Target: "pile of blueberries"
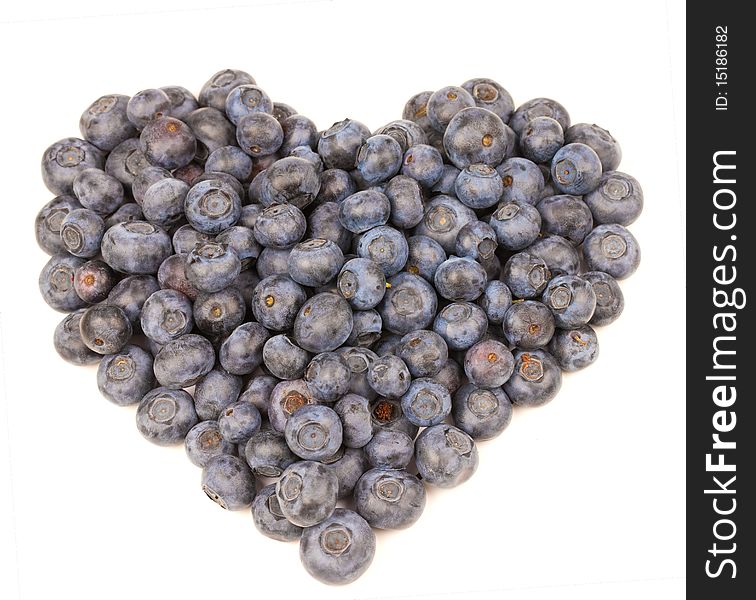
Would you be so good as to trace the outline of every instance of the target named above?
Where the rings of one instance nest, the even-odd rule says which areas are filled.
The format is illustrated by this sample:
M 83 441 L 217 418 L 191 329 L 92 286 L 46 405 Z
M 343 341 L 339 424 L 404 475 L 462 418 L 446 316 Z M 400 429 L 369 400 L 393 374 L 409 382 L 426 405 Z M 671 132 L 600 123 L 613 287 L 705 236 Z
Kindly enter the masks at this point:
M 625 304 L 617 280 L 632 275 L 640 261 L 639 245 L 626 227 L 640 215 L 644 197 L 636 179 L 617 170 L 621 149 L 609 132 L 593 124 L 572 124 L 563 105 L 541 97 L 515 108 L 510 94 L 492 79 L 476 79 L 411 97 L 401 118 L 372 132 L 358 120 L 344 119 L 324 131 L 286 104 L 274 102 L 249 74 L 229 68 L 214 75 L 196 96 L 178 85 L 98 98 L 80 117 L 81 138 L 63 138 L 46 149 L 41 163 L 44 182 L 55 197 L 40 210 L 35 222 L 37 242 L 51 256 L 38 278 L 41 294 L 50 306 L 67 314 L 54 333 L 54 347 L 65 360 L 78 365 L 96 364 L 99 391 L 116 405 L 136 405 L 137 430 L 156 445 L 184 444 L 189 459 L 202 469 L 202 489 L 215 503 L 228 510 L 250 509 L 257 529 L 275 540 L 299 540 L 302 564 L 313 577 L 331 584 L 351 583 L 367 569 L 375 553 L 375 529 L 401 529 L 415 523 L 425 508 L 427 485 L 448 488 L 465 482 L 478 465 L 477 441 L 497 437 L 510 423 L 514 406 L 542 406 L 558 393 L 563 375 L 595 362 L 599 348 L 595 328 L 618 318 Z

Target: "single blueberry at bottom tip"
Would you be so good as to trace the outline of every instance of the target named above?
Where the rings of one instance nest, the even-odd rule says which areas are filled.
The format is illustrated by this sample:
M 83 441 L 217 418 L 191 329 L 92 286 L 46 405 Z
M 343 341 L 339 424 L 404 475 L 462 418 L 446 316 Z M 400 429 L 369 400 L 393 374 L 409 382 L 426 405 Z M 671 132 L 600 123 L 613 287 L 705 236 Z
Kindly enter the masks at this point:
M 300 542 L 300 558 L 305 569 L 315 578 L 325 583 L 336 585 L 351 583 L 364 573 L 370 565 L 375 554 L 375 535 L 367 522 L 358 514 L 350 510 L 339 508 L 322 522 L 304 530 Z

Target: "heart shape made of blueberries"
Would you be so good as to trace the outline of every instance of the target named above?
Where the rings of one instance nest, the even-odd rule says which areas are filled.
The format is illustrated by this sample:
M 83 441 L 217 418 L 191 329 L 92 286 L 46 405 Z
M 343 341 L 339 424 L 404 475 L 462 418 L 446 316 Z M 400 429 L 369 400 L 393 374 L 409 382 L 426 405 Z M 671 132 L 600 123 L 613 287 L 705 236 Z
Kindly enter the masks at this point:
M 491 79 L 476 79 L 410 97 L 400 118 L 372 132 L 358 120 L 344 119 L 323 131 L 286 104 L 274 102 L 247 72 L 227 69 L 213 75 L 197 96 L 179 86 L 102 96 L 86 108 L 79 121 L 81 137 L 56 141 L 42 156 L 42 177 L 54 197 L 39 212 L 35 223 L 38 245 L 51 256 L 39 278 L 40 293 L 52 308 L 67 313 L 54 332 L 54 346 L 63 359 L 77 365 L 96 365 L 101 394 L 116 405 L 136 405 L 136 425 L 145 438 L 159 445 L 184 444 L 189 460 L 202 469 L 201 490 L 225 510 L 251 510 L 256 529 L 273 540 L 299 541 L 301 562 L 313 577 L 330 584 L 350 583 L 368 568 L 376 551 L 374 529 L 402 529 L 418 521 L 426 505 L 426 486 L 455 487 L 470 478 L 478 466 L 477 442 L 498 436 L 510 423 L 514 405 L 539 406 L 552 400 L 561 387 L 562 374 L 592 365 L 600 351 L 595 327 L 608 325 L 621 315 L 625 301 L 617 281 L 634 273 L 641 259 L 638 242 L 626 228 L 640 216 L 644 194 L 635 178 L 617 170 L 622 155 L 618 141 L 598 125 L 572 124 L 567 110 L 553 99 L 535 98 L 516 108 L 508 91 Z M 355 510 L 340 507 L 350 497 Z

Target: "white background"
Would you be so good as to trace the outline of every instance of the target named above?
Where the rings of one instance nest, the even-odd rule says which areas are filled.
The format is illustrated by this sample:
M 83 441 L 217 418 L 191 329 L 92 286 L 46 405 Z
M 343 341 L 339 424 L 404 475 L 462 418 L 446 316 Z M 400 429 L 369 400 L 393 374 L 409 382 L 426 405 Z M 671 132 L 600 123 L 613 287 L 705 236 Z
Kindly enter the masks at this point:
M 132 0 L 127 3 L 80 2 L 29 2 L 6 4 L 0 25 L 0 116 L 2 120 L 0 218 L 2 224 L 0 442 L 0 595 L 4 599 L 93 598 L 379 598 L 404 597 L 544 599 L 679 598 L 684 594 L 684 203 L 684 62 L 682 1 L 617 3 L 543 0 L 535 3 L 411 1 L 233 2 L 237 6 L 208 9 L 201 0 Z M 406 531 L 378 534 L 378 551 L 371 569 L 356 583 L 336 590 L 317 583 L 299 566 L 297 545 L 277 543 L 258 534 L 247 511 L 229 515 L 207 500 L 199 487 L 199 472 L 178 449 L 162 449 L 144 441 L 134 427 L 134 410 L 117 408 L 98 396 L 94 368 L 76 368 L 60 360 L 52 346 L 52 331 L 62 316 L 47 307 L 37 293 L 37 276 L 46 259 L 33 240 L 33 215 L 51 196 L 39 178 L 39 158 L 55 139 L 78 134 L 79 113 L 98 95 L 181 83 L 196 93 L 209 75 L 227 66 L 248 70 L 274 99 L 291 104 L 323 128 L 348 115 L 374 128 L 400 116 L 405 101 L 414 93 L 484 75 L 500 81 L 519 103 L 536 96 L 555 97 L 569 109 L 573 122 L 595 122 L 611 130 L 623 147 L 622 169 L 639 179 L 645 191 L 646 209 L 632 229 L 643 247 L 643 262 L 634 277 L 622 283 L 627 305 L 621 320 L 599 331 L 601 357 L 592 368 L 567 377 L 556 401 L 537 410 L 517 410 L 510 428 L 498 439 L 480 445 L 480 468 L 467 484 L 449 491 L 431 490 L 422 520 Z

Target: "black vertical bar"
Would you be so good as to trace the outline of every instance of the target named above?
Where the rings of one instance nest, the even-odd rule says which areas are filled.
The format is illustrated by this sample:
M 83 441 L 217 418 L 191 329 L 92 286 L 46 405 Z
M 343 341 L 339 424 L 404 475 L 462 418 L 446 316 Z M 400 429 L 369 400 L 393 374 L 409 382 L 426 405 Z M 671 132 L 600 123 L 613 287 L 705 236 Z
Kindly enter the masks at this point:
M 752 44 L 754 39 L 747 3 L 723 1 L 697 7 L 689 6 L 686 41 L 687 45 L 687 387 L 687 584 L 690 597 L 733 599 L 756 598 L 756 536 L 753 531 L 756 466 L 756 402 L 751 389 L 754 355 L 753 313 L 749 302 L 756 302 L 752 284 L 756 270 L 753 255 L 752 205 L 756 199 L 752 178 L 754 174 L 754 125 L 752 92 L 754 77 Z

